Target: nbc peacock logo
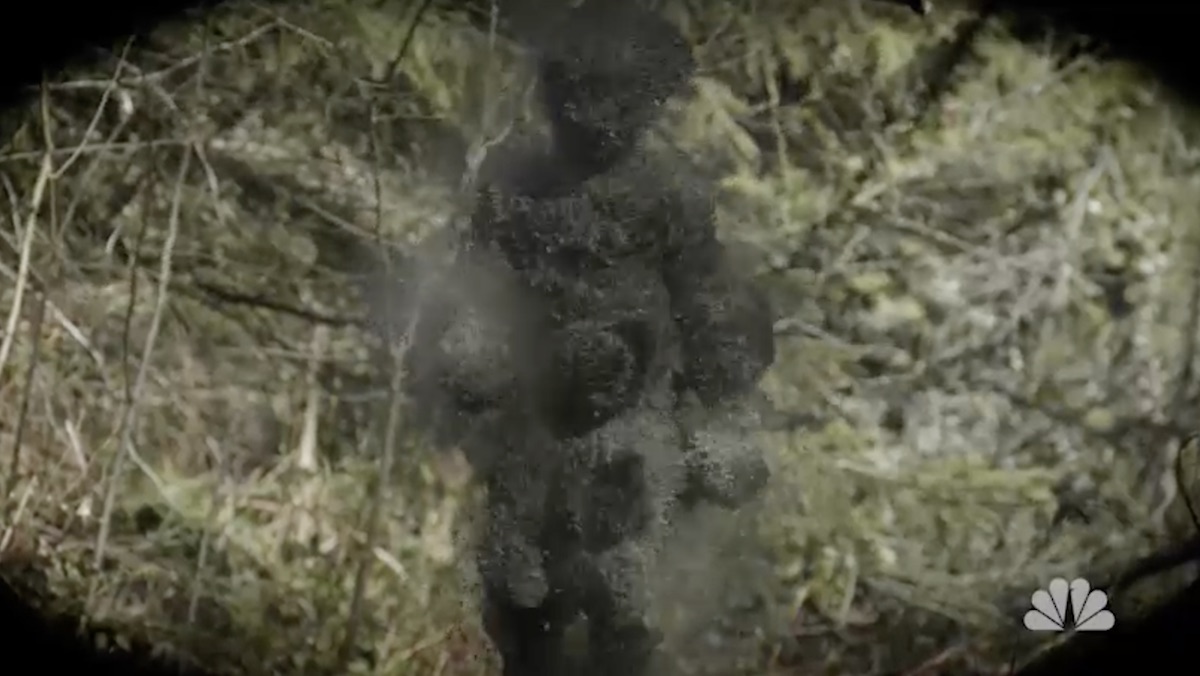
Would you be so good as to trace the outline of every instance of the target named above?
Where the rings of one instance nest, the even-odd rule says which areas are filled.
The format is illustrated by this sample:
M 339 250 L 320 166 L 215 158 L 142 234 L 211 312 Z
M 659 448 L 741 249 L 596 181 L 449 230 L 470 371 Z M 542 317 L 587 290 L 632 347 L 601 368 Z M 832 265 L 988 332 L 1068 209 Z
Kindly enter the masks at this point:
M 1107 631 L 1115 626 L 1115 616 L 1107 609 L 1108 597 L 1104 591 L 1092 588 L 1088 580 L 1077 578 L 1070 582 L 1062 578 L 1054 578 L 1046 588 L 1035 591 L 1031 597 L 1032 608 L 1024 616 L 1024 625 L 1028 630 L 1055 632 L 1073 629 L 1080 631 Z

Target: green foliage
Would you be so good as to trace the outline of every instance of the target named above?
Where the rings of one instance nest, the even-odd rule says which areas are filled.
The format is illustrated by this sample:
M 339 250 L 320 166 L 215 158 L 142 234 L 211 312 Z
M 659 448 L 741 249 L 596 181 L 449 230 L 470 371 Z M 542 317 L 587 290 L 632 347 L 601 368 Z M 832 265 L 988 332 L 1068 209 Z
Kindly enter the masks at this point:
M 50 291 L 27 412 L 21 406 L 35 353 L 29 295 L 0 373 L 0 448 L 8 450 L 22 414 L 24 448 L 6 503 L 15 545 L 35 553 L 57 597 L 87 599 L 89 614 L 214 664 L 252 673 L 488 673 L 464 552 L 475 498 L 456 462 L 403 434 L 389 491 L 373 494 L 388 403 L 385 351 L 345 318 L 362 314 L 355 283 L 367 248 L 405 252 L 448 231 L 459 173 L 515 120 L 527 122 L 530 75 L 515 44 L 473 28 L 465 13 L 428 9 L 398 60 L 421 3 L 316 1 L 266 7 L 235 3 L 202 23 L 173 25 L 127 54 L 129 68 L 110 89 L 116 57 L 62 77 L 47 93 L 48 135 L 38 106 L 19 112 L 0 169 L 18 217 L 0 229 L 0 276 L 15 283 L 26 223 L 33 223 L 32 280 Z M 756 3 L 672 3 L 667 10 L 691 38 L 701 67 L 692 98 L 675 103 L 657 141 L 677 145 L 720 177 L 719 225 L 724 239 L 744 251 L 778 309 L 779 358 L 761 386 L 778 418 L 802 422 L 763 431 L 776 473 L 744 552 L 769 563 L 775 578 L 723 573 L 703 590 L 769 597 L 739 621 L 776 646 L 795 639 L 777 636 L 799 609 L 808 624 L 836 627 L 805 659 L 843 673 L 867 673 L 849 627 L 884 646 L 895 669 L 929 656 L 915 637 L 969 633 L 976 658 L 1006 662 L 1013 606 L 1053 575 L 1106 575 L 1182 523 L 1177 496 L 1162 488 L 1171 471 L 1161 422 L 1187 420 L 1198 393 L 1187 366 L 1194 360 L 1196 265 L 1194 118 L 1133 67 L 1082 59 L 1063 64 L 1055 53 L 1015 42 L 998 24 L 986 26 L 939 96 L 928 99 L 933 59 L 973 16 L 950 8 L 926 20 L 863 3 L 774 0 Z M 691 596 L 668 628 L 678 660 L 705 663 L 713 674 L 763 673 L 759 646 L 690 639 L 681 627 L 735 614 Z M 244 429 L 253 410 L 279 417 L 283 436 L 256 454 Z M 60 169 L 41 205 L 32 199 L 46 136 L 56 144 Z M 163 314 L 133 418 L 125 417 L 157 307 Z M 358 567 L 369 562 L 347 665 L 340 665 Z M 187 174 L 177 177 L 185 138 L 203 140 Z M 374 502 L 383 525 L 369 537 L 366 514 Z M 165 299 L 158 295 L 167 251 L 172 270 Z M 162 519 L 153 530 L 138 522 L 148 508 Z M 8 309 L 16 285 L 4 283 L 0 298 Z M 309 443 L 319 452 L 315 468 L 302 459 Z M 1062 517 L 1069 506 L 1087 513 L 1087 521 Z M 389 88 L 372 85 L 396 66 Z

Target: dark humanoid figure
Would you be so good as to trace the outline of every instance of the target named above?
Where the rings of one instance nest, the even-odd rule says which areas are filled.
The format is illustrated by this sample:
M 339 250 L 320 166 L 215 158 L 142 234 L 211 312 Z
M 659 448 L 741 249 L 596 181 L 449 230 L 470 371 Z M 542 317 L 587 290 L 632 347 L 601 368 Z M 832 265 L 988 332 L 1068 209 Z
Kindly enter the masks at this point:
M 731 271 L 715 232 L 709 188 L 681 173 L 685 166 L 640 148 L 640 140 L 667 98 L 684 89 L 693 71 L 690 50 L 673 28 L 658 16 L 625 5 L 592 1 L 532 35 L 551 135 L 548 144 L 516 141 L 492 153 L 482 170 L 479 201 L 455 268 L 417 333 L 409 359 L 416 393 L 451 441 L 462 446 L 488 486 L 488 521 L 478 562 L 485 586 L 486 626 L 502 655 L 508 676 L 555 676 L 578 673 L 564 661 L 563 633 L 578 617 L 586 615 L 589 633 L 588 667 L 598 674 L 644 675 L 658 637 L 648 618 L 648 572 L 674 506 L 702 500 L 734 506 L 756 493 L 766 482 L 767 466 L 743 429 L 749 422 L 736 403 L 774 359 L 771 317 L 763 297 Z
M 763 296 L 732 269 L 715 231 L 711 187 L 686 174 L 686 163 L 643 148 L 642 139 L 668 98 L 684 90 L 694 70 L 690 50 L 673 26 L 630 0 L 589 0 L 569 11 L 532 13 L 522 36 L 537 58 L 543 107 L 550 130 L 549 141 L 515 140 L 490 153 L 482 168 L 477 205 L 453 270 L 428 303 L 409 352 L 410 382 L 416 399 L 444 442 L 460 446 L 486 484 L 488 515 L 478 562 L 485 590 L 485 624 L 503 659 L 505 676 L 573 676 L 583 670 L 566 659 L 563 633 L 582 615 L 589 630 L 587 669 L 599 676 L 644 676 L 659 636 L 649 617 L 648 575 L 673 510 L 706 501 L 733 508 L 762 489 L 769 471 L 749 432 L 755 421 L 742 401 L 774 359 L 773 322 Z

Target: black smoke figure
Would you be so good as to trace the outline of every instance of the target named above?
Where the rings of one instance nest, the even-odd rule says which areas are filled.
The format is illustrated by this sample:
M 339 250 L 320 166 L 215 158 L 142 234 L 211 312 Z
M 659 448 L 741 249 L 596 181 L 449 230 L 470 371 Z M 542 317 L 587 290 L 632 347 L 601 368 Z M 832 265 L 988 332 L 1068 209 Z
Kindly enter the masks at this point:
M 410 354 L 411 383 L 428 416 L 439 419 L 443 442 L 461 446 L 488 486 L 488 522 L 479 556 L 488 631 L 502 655 L 506 676 L 562 676 L 581 672 L 564 655 L 564 632 L 577 618 L 586 617 L 588 632 L 587 670 L 598 675 L 644 675 L 660 635 L 648 619 L 648 574 L 673 509 L 703 500 L 734 507 L 755 494 L 767 481 L 767 466 L 744 429 L 754 421 L 738 402 L 775 358 L 771 317 L 762 295 L 732 272 L 715 232 L 709 187 L 681 175 L 681 164 L 642 149 L 641 139 L 667 99 L 685 88 L 694 70 L 689 48 L 669 22 L 632 4 L 591 1 L 531 31 L 529 41 L 538 59 L 542 99 L 551 131 L 549 142 L 514 141 L 491 154 L 482 169 L 478 203 L 455 267 L 419 324 Z

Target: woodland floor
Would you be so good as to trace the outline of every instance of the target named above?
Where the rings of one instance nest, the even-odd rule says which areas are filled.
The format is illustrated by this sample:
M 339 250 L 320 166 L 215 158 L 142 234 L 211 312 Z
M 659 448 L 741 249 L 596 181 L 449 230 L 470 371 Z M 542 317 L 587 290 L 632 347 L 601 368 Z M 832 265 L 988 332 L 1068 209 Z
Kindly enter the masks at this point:
M 995 17 L 980 20 L 971 3 L 946 3 L 925 20 L 872 2 L 770 0 L 756 3 L 667 3 L 703 66 L 693 97 L 675 103 L 654 142 L 678 146 L 722 181 L 721 234 L 772 294 L 780 357 L 762 386 L 772 412 L 762 433 L 776 471 L 767 497 L 742 513 L 702 515 L 680 527 L 659 591 L 672 665 L 680 674 L 1000 673 L 1042 645 L 1020 625 L 1031 592 L 1057 576 L 1102 579 L 1189 526 L 1175 480 L 1194 485 L 1198 458 L 1176 450 L 1200 400 L 1196 348 L 1200 318 L 1197 118 L 1137 68 L 1078 54 L 1064 38 L 1020 36 Z M 485 15 L 417 9 L 427 3 L 311 0 L 274 4 L 234 2 L 209 16 L 174 24 L 55 77 L 22 108 L 0 115 L 0 169 L 6 216 L 0 228 L 0 562 L 47 603 L 235 674 L 492 674 L 496 665 L 478 626 L 468 550 L 477 494 L 460 457 L 427 448 L 396 413 L 355 285 L 364 247 L 404 252 L 434 241 L 464 205 L 456 187 L 471 158 L 528 111 L 529 75 L 513 46 L 483 30 Z M 1166 579 L 1113 602 L 1118 618 L 1173 584 Z M 390 87 L 371 85 L 395 68 Z

